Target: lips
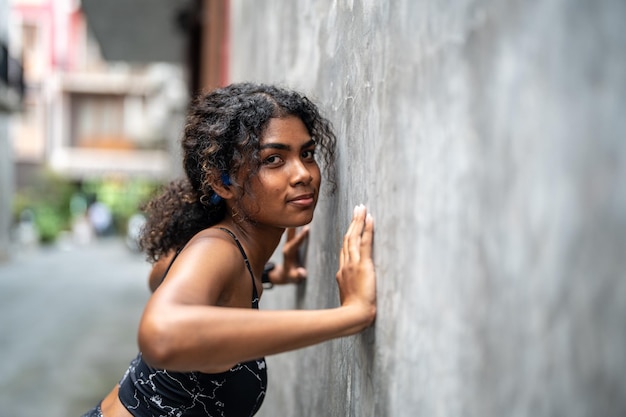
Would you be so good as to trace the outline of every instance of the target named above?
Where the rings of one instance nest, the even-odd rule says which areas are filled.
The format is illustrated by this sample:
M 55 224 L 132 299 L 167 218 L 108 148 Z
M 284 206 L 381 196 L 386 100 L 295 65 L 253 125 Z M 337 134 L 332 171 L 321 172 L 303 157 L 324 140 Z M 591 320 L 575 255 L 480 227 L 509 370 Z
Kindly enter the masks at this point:
M 288 202 L 297 205 L 304 206 L 308 206 L 314 203 L 314 197 L 315 197 L 314 193 L 308 193 L 306 194 L 302 194 L 288 200 Z

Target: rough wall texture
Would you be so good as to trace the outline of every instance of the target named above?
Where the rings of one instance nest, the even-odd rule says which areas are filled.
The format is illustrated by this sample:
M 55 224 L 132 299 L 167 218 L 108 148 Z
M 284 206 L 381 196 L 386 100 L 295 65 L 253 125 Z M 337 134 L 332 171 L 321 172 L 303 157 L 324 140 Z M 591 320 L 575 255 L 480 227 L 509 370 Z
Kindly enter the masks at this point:
M 626 416 L 626 30 L 626 3 L 620 0 L 474 1 L 407 0 L 387 1 L 232 1 L 232 81 L 251 80 L 282 83 L 304 91 L 321 104 L 340 137 L 338 191 L 320 202 L 306 256 L 310 279 L 304 286 L 266 291 L 263 308 L 317 308 L 338 305 L 334 277 L 340 240 L 355 204 L 364 202 L 374 214 L 377 222 L 375 254 L 378 276 L 379 312 L 375 326 L 365 334 L 270 358 L 271 385 L 261 416 L 580 416 Z

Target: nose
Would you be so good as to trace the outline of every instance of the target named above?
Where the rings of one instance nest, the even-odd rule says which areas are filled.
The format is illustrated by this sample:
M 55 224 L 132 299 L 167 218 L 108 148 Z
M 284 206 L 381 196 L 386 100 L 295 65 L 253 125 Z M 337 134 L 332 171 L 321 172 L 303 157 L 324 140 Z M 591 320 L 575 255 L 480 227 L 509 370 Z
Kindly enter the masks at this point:
M 299 161 L 294 161 L 292 168 L 291 177 L 291 184 L 295 186 L 295 185 L 302 184 L 306 185 L 310 184 L 313 179 L 313 176 L 309 167 L 302 161 L 298 160 Z

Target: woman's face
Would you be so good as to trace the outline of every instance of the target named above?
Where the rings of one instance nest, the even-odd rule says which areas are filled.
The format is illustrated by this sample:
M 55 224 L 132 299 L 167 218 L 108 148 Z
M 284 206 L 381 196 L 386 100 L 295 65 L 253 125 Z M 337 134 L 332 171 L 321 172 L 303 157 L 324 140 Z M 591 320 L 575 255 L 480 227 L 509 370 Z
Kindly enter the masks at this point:
M 282 118 L 271 118 L 260 142 L 260 155 L 261 164 L 258 174 L 252 177 L 250 185 L 251 192 L 243 196 L 240 205 L 250 219 L 257 223 L 280 227 L 291 227 L 300 226 L 311 222 L 318 197 L 321 183 L 321 173 L 315 158 L 315 144 L 302 121 L 294 115 Z

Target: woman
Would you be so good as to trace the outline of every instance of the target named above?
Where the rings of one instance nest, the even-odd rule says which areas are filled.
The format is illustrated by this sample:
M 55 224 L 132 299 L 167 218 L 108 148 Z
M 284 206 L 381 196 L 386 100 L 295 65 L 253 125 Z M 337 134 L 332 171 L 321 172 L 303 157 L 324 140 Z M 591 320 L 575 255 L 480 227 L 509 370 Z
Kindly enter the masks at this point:
M 143 209 L 153 222 L 147 229 L 155 229 L 154 219 L 160 222 L 166 221 L 168 225 L 167 229 L 155 239 L 155 234 L 144 234 L 139 242 L 140 246 L 148 255 L 148 260 L 154 264 L 150 272 L 148 282 L 150 290 L 154 292 L 164 278 L 175 255 L 198 231 L 211 226 L 211 219 L 204 214 L 204 209 L 202 205 L 190 205 L 181 210 L 181 196 L 193 194 L 186 179 L 179 179 L 173 181 L 164 189 L 159 197 L 149 202 Z M 302 282 L 307 277 L 307 272 L 300 261 L 299 250 L 308 236 L 309 229 L 306 225 L 298 234 L 295 228 L 288 228 L 286 232 L 287 238 L 282 247 L 283 260 L 282 264 L 267 263 L 262 274 L 262 281 L 265 288 L 271 288 L 275 285 L 294 284 Z
M 180 183 L 179 196 L 165 194 L 165 198 L 179 201 L 177 211 L 158 217 L 150 216 L 142 244 L 154 261 L 168 255 L 170 249 L 179 246 L 164 279 L 147 303 L 139 328 L 139 353 L 120 382 L 98 406 L 84 416 L 124 417 L 133 416 L 252 416 L 257 412 L 265 396 L 267 377 L 264 356 L 284 352 L 359 332 L 372 324 L 376 313 L 375 274 L 372 259 L 373 220 L 362 205 L 355 207 L 352 221 L 345 235 L 336 278 L 339 286 L 341 306 L 333 309 L 284 311 L 258 311 L 258 302 L 263 289 L 261 281 L 264 267 L 277 246 L 285 229 L 311 223 L 321 184 L 321 173 L 316 158 L 317 151 L 326 168 L 331 168 L 335 139 L 328 122 L 308 99 L 297 93 L 275 87 L 244 83 L 216 90 L 196 100 L 189 114 L 182 142 L 185 172 L 188 181 Z M 180 227 L 182 222 L 199 225 L 197 233 L 189 237 L 176 237 L 177 230 L 193 230 L 193 227 Z M 152 206 L 170 207 L 172 202 L 157 198 Z

